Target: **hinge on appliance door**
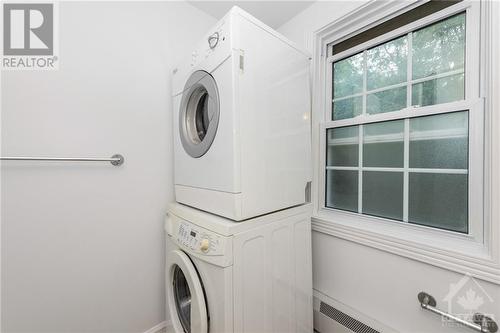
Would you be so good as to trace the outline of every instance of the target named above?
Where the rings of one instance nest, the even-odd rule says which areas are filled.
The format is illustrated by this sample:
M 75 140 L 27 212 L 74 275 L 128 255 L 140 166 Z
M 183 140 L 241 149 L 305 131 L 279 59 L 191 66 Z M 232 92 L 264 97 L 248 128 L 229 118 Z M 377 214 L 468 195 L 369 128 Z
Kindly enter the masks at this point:
M 239 61 L 239 65 L 240 71 L 242 71 L 243 73 L 244 67 L 244 51 L 242 50 L 240 50 Z

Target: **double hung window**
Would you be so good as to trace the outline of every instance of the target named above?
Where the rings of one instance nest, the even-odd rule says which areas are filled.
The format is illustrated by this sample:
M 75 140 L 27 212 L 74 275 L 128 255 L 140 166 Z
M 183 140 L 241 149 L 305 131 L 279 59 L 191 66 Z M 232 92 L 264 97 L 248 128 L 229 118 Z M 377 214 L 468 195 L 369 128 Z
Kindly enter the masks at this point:
M 330 45 L 326 68 L 326 105 L 322 130 L 322 172 L 321 179 L 324 184 L 323 209 L 413 225 L 444 230 L 477 238 L 482 236 L 482 211 L 483 109 L 479 96 L 479 66 L 477 44 L 479 37 L 475 13 L 471 8 L 459 4 L 411 22 L 336 53 L 334 45 Z

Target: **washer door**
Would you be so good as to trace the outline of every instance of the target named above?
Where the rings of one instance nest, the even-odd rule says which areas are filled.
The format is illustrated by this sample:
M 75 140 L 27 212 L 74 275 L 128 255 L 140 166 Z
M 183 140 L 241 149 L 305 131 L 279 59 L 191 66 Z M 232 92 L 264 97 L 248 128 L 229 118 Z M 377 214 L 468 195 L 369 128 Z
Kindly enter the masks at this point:
M 220 107 L 218 89 L 214 78 L 208 72 L 202 71 L 195 71 L 186 82 L 180 106 L 179 119 L 179 128 L 180 138 L 185 151 L 192 157 L 197 158 L 203 156 L 209 149 L 216 135 L 219 119 L 219 115 Z
M 168 258 L 169 267 L 167 271 L 167 294 L 168 304 L 171 316 L 170 316 L 176 333 L 208 333 L 208 320 L 206 303 L 202 285 L 197 272 L 193 264 L 187 255 L 180 250 L 171 251 Z

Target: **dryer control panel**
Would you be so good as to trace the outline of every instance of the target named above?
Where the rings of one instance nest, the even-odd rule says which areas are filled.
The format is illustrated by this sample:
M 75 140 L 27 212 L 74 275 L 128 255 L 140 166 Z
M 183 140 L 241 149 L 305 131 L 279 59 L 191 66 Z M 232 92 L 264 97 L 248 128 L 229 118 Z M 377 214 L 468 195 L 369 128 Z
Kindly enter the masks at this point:
M 191 68 L 202 69 L 208 72 L 211 72 L 218 66 L 228 57 L 231 55 L 231 47 L 232 49 L 230 30 L 230 17 L 226 17 L 216 24 L 218 25 L 210 30 L 196 46 L 191 54 L 190 65 Z

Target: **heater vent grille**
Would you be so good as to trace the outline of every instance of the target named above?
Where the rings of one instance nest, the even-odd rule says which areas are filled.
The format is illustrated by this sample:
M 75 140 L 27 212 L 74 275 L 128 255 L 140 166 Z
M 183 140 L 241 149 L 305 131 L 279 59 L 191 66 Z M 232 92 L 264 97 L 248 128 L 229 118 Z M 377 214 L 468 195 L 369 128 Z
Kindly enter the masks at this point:
M 380 333 L 380 332 L 361 322 L 344 313 L 324 302 L 320 302 L 320 313 L 324 314 L 345 327 L 356 333 Z

